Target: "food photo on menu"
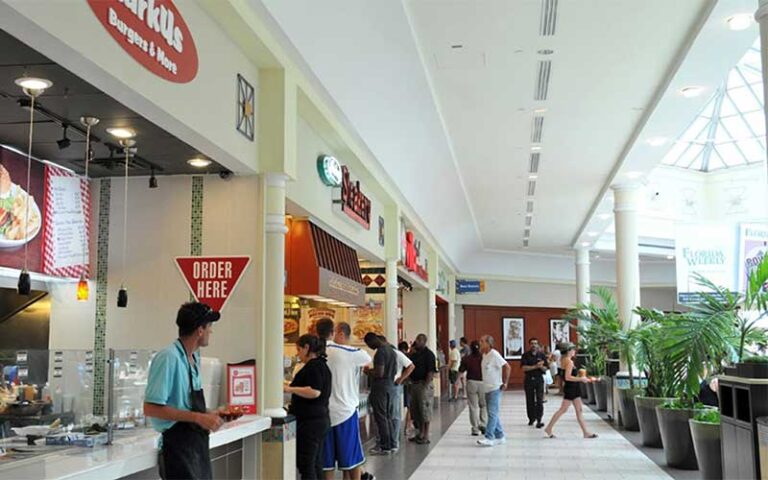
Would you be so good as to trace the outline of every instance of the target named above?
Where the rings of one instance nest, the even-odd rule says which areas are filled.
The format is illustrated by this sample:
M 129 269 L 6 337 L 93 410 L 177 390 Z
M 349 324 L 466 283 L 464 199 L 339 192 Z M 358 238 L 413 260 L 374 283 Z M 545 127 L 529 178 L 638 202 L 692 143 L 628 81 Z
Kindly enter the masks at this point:
M 25 243 L 34 241 L 40 231 L 42 223 L 42 213 L 36 199 L 42 198 L 43 189 L 42 174 L 42 167 L 35 161 L 35 170 L 40 170 L 35 182 L 31 182 L 32 195 L 19 184 L 25 182 L 26 166 L 18 162 L 2 162 L 0 166 L 0 249 L 13 250 L 22 247 Z

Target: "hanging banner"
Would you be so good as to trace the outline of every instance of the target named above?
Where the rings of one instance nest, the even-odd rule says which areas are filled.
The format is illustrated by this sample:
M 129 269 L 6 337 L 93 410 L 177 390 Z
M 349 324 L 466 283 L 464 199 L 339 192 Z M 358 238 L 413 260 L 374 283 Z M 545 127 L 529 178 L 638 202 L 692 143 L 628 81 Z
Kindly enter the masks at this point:
M 698 301 L 700 292 L 704 290 L 695 280 L 695 274 L 701 275 L 716 285 L 723 287 L 733 292 L 737 291 L 736 274 L 737 270 L 736 259 L 737 250 L 735 229 L 728 225 L 720 224 L 679 224 L 676 229 L 676 272 L 678 303 L 689 303 Z
M 184 19 L 172 0 L 87 0 L 90 8 L 109 34 L 131 57 L 148 70 L 160 77 L 175 83 L 188 83 L 196 77 L 198 70 L 198 55 L 192 35 Z
M 213 310 L 220 312 L 236 287 L 250 261 L 250 256 L 200 256 L 198 257 L 177 257 L 175 261 L 192 294 L 197 301 L 209 305 Z
M 740 224 L 739 241 L 738 286 L 740 292 L 744 293 L 747 287 L 749 275 L 759 264 L 768 252 L 768 224 Z

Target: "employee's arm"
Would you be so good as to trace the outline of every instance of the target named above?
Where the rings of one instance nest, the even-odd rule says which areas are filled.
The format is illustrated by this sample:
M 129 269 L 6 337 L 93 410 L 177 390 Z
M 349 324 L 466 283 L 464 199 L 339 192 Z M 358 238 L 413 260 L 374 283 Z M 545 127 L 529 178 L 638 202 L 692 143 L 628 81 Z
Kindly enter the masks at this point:
M 396 385 L 401 385 L 412 373 L 416 367 L 412 364 L 411 364 L 403 370 L 401 374 L 395 381 Z
M 214 432 L 222 425 L 223 421 L 217 413 L 206 413 L 196 412 L 175 408 L 170 406 L 144 402 L 143 408 L 145 416 L 176 422 L 182 422 L 195 423 L 207 430 Z
M 310 399 L 316 399 L 321 395 L 321 391 L 314 389 L 309 386 L 285 386 L 283 390 L 287 393 L 295 394 L 303 398 Z
M 508 386 L 509 379 L 511 374 L 511 368 L 509 364 L 505 363 L 502 368 L 502 374 L 503 382 L 502 389 L 506 389 Z

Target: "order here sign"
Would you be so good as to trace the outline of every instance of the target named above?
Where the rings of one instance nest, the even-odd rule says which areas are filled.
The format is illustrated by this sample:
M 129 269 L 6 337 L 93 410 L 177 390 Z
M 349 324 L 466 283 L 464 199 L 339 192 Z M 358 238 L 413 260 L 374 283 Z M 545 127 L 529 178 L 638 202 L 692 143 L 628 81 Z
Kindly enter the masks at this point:
M 223 256 L 219 257 L 207 256 L 199 256 L 195 257 L 176 257 L 176 263 L 192 294 L 198 302 L 208 304 L 214 311 L 221 311 L 242 276 L 250 261 L 250 256 Z

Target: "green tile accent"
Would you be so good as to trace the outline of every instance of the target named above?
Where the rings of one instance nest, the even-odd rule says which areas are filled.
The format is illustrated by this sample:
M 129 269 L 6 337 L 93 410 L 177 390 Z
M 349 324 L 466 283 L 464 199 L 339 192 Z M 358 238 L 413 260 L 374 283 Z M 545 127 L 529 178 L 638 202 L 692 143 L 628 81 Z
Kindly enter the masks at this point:
M 97 252 L 96 279 L 96 302 L 94 348 L 94 363 L 93 410 L 95 415 L 104 415 L 106 353 L 105 349 L 106 341 L 106 331 L 108 286 L 107 282 L 108 276 L 109 229 L 111 194 L 111 181 L 108 177 L 100 180 Z
M 192 176 L 192 183 L 191 208 L 191 223 L 190 256 L 198 256 L 202 255 L 202 246 L 203 208 L 204 186 L 204 176 Z M 194 296 L 190 293 L 190 301 L 194 301 Z

